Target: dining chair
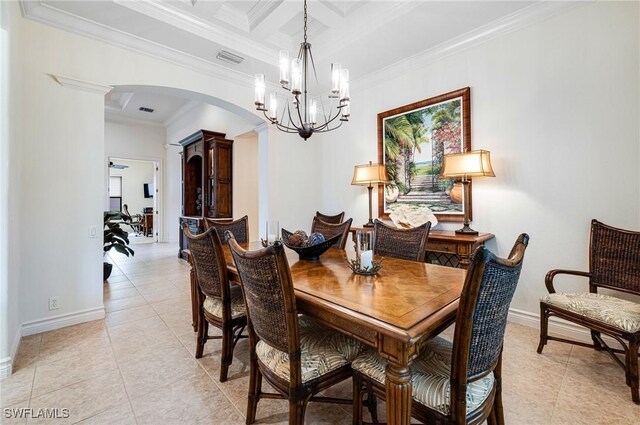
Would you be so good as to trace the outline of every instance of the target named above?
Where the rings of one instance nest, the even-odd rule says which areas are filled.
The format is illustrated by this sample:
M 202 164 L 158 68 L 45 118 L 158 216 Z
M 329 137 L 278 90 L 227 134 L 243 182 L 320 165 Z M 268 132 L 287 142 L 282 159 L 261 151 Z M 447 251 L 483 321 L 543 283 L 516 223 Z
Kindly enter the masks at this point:
M 529 239 L 528 234 L 521 234 L 516 241 L 507 259 L 498 258 L 482 245 L 474 252 L 465 280 L 457 312 L 453 343 L 437 336 L 425 344 L 417 358 L 410 364 L 412 391 L 412 416 L 425 423 L 454 424 L 479 424 L 486 420 L 491 425 L 504 423 L 501 388 L 502 384 L 501 366 L 504 335 L 509 307 L 519 279 L 524 255 Z M 388 362 L 375 351 L 370 350 L 355 359 L 352 364 L 354 372 L 354 399 L 353 424 L 362 423 L 362 389 L 372 387 L 375 394 L 385 398 L 385 369 Z
M 123 203 L 122 213 L 129 218 L 129 221 L 125 223 L 130 226 L 134 232 L 134 233 L 138 235 L 142 232 L 142 228 L 144 224 L 143 221 L 143 217 L 141 214 L 137 214 L 131 215 L 128 209 L 128 205 Z
M 233 360 L 233 349 L 240 338 L 247 338 L 241 334 L 247 324 L 247 318 L 241 288 L 236 285 L 232 288 L 227 275 L 227 267 L 222 246 L 216 228 L 212 227 L 197 235 L 192 234 L 187 224 L 183 224 L 183 231 L 189 242 L 189 247 L 192 265 L 199 290 L 196 292 L 197 320 L 197 343 L 195 357 L 200 359 L 203 355 L 204 346 L 208 339 L 222 339 L 221 365 L 219 378 L 222 383 L 227 380 L 228 370 Z M 208 336 L 209 323 L 222 331 L 222 336 Z
M 407 229 L 403 229 L 390 226 L 377 219 L 374 224 L 374 253 L 377 255 L 409 260 L 413 261 L 424 262 L 426 253 L 426 246 L 431 225 L 430 221 L 421 226 Z
M 311 233 L 317 232 L 322 234 L 326 240 L 341 234 L 342 236 L 339 241 L 332 246 L 344 250 L 349 235 L 349 231 L 352 223 L 352 218 L 351 218 L 340 224 L 333 224 L 325 222 L 317 217 L 314 217 L 312 222 Z
M 211 227 L 215 227 L 220 235 L 224 238 L 225 232 L 229 229 L 239 243 L 245 243 L 249 242 L 249 237 L 248 216 L 246 215 L 241 218 L 233 221 L 222 221 L 217 219 L 205 218 L 204 221 L 205 229 Z M 227 244 L 227 239 L 221 239 L 223 244 Z
M 340 214 L 332 215 L 328 215 L 321 213 L 317 210 L 316 213 L 315 217 L 325 222 L 326 223 L 334 224 L 338 224 L 342 223 L 345 214 L 344 211 L 339 213 Z
M 307 404 L 310 400 L 351 405 L 352 400 L 322 397 L 315 397 L 317 393 L 351 377 L 351 362 L 362 350 L 360 343 L 344 335 L 324 327 L 310 318 L 298 315 L 291 274 L 282 243 L 278 241 L 269 247 L 255 251 L 245 251 L 230 235 L 229 244 L 242 286 L 247 309 L 250 344 L 250 375 L 246 421 L 247 425 L 255 422 L 258 402 L 263 398 L 283 398 L 289 400 L 289 424 L 303 424 Z M 262 377 L 278 392 L 274 393 L 262 393 Z
M 540 302 L 541 319 L 540 340 L 537 352 L 541 353 L 549 340 L 553 340 L 593 348 L 598 351 L 606 351 L 625 372 L 627 384 L 631 389 L 633 403 L 640 404 L 639 381 L 640 309 L 640 303 L 636 301 L 626 300 L 616 296 L 600 294 L 598 290 L 602 288 L 617 293 L 625 293 L 640 295 L 640 232 L 621 229 L 604 224 L 594 219 L 591 224 L 589 271 L 582 271 L 559 269 L 548 271 L 545 282 L 549 294 L 542 298 Z M 593 345 L 548 335 L 548 321 L 550 316 L 556 316 L 590 329 Z M 589 292 L 557 293 L 553 281 L 560 275 L 570 275 L 588 278 Z M 623 348 L 622 350 L 611 347 L 601 338 L 602 333 L 615 339 Z M 619 352 L 625 356 L 625 364 L 614 354 Z

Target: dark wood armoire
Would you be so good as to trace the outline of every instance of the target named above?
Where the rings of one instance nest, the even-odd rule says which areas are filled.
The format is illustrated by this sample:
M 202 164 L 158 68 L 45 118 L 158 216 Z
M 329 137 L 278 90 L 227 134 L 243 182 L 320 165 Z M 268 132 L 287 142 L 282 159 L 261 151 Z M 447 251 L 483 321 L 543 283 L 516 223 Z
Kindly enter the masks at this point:
M 182 159 L 182 208 L 180 220 L 179 241 L 180 245 L 179 256 L 186 259 L 182 251 L 187 248 L 187 242 L 182 230 L 183 223 L 187 223 L 193 232 L 203 231 L 203 218 L 232 219 L 233 215 L 232 206 L 233 197 L 232 172 L 232 162 L 233 140 L 226 139 L 226 134 L 205 130 L 200 130 L 178 142 L 183 146 Z

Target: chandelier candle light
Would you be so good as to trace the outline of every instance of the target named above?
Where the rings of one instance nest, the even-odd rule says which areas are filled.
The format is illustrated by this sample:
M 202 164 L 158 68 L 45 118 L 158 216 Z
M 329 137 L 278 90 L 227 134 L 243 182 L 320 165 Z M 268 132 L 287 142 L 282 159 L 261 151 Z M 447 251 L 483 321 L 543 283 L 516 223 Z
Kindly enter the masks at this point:
M 464 223 L 461 229 L 456 230 L 456 234 L 465 234 L 474 235 L 479 233 L 469 227 L 470 217 L 469 186 L 470 182 L 469 178 L 482 176 L 495 177 L 490 160 L 490 152 L 485 150 L 478 150 L 455 154 L 450 154 L 444 155 L 444 159 L 441 176 L 447 178 L 461 178 L 464 190 L 463 194 L 464 198 Z
M 289 51 L 283 50 L 279 51 L 280 77 L 280 86 L 291 94 L 285 95 L 286 102 L 278 118 L 278 97 L 276 93 L 270 93 L 268 106 L 265 102 L 266 83 L 264 74 L 255 74 L 255 101 L 256 109 L 263 112 L 264 116 L 281 131 L 288 133 L 297 133 L 306 141 L 314 132 L 327 132 L 337 129 L 350 118 L 349 70 L 336 63 L 331 64 L 331 91 L 328 97 L 329 101 L 326 109 L 322 99 L 311 97 L 309 93 L 309 72 L 312 71 L 317 87 L 318 83 L 316 70 L 310 44 L 307 40 L 307 1 L 304 0 L 304 39 L 300 46 L 297 57 L 290 61 Z

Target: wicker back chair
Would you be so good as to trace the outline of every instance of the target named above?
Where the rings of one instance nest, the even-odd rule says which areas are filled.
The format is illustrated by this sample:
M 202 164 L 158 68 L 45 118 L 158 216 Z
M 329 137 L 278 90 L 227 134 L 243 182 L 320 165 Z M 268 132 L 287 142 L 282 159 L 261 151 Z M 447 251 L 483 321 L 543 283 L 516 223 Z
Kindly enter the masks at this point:
M 431 226 L 431 221 L 419 227 L 408 229 L 402 229 L 390 226 L 376 219 L 374 225 L 375 234 L 374 249 L 376 255 L 391 257 L 421 262 L 425 261 L 427 239 Z
M 342 238 L 332 246 L 340 249 L 344 249 L 348 238 L 352 220 L 351 218 L 340 224 L 334 224 L 328 223 L 314 216 L 311 229 L 311 233 L 317 232 L 321 233 L 327 240 L 338 235 L 342 235 Z
M 191 233 L 186 222 L 182 228 L 189 241 L 190 258 L 198 286 L 196 305 L 198 314 L 197 325 L 197 344 L 195 358 L 202 358 L 204 346 L 208 339 L 222 339 L 220 382 L 226 381 L 229 367 L 233 360 L 233 350 L 247 323 L 247 319 L 240 287 L 231 288 L 227 274 L 227 267 L 222 246 L 216 229 L 212 227 L 197 236 Z M 210 323 L 223 331 L 221 336 L 208 336 L 208 327 Z
M 141 214 L 137 214 L 131 215 L 128 209 L 128 205 L 123 203 L 122 209 L 122 213 L 128 217 L 129 221 L 125 224 L 129 225 L 136 234 L 141 233 L 143 225 L 143 218 Z
M 491 424 L 504 424 L 501 390 L 501 363 L 504 335 L 509 306 L 518 282 L 525 252 L 529 238 L 527 234 L 521 234 L 516 241 L 507 259 L 497 258 L 485 246 L 478 247 L 474 253 L 467 273 L 458 308 L 453 344 L 440 337 L 436 337 L 427 343 L 420 354 L 410 366 L 412 374 L 412 416 L 426 423 L 453 424 L 479 424 L 486 420 Z M 374 393 L 384 397 L 385 392 L 384 373 L 387 361 L 372 351 L 354 360 L 354 423 L 361 423 L 362 387 L 373 387 Z
M 226 237 L 224 237 L 226 231 L 230 231 L 239 243 L 249 243 L 249 237 L 248 216 L 246 215 L 241 218 L 233 221 L 222 221 L 215 219 L 205 218 L 204 221 L 205 229 L 212 227 L 216 228 L 224 244 L 228 242 Z
M 640 345 L 640 303 L 598 293 L 598 287 L 632 294 L 640 295 L 640 232 L 625 230 L 606 225 L 596 220 L 592 220 L 591 225 L 589 272 L 572 270 L 556 269 L 549 271 L 546 276 L 545 282 L 549 295 L 542 298 L 540 303 L 541 315 L 540 342 L 538 348 L 540 354 L 549 339 L 594 348 L 598 351 L 606 350 L 618 365 L 625 369 L 627 385 L 631 388 L 632 399 L 636 404 L 640 404 L 638 353 Z M 557 316 L 590 329 L 593 344 L 587 344 L 548 335 L 548 320 L 550 316 Z M 563 274 L 589 278 L 589 292 L 573 293 L 556 293 L 553 282 L 555 277 Z M 615 349 L 606 344 L 600 334 L 610 335 L 622 345 L 623 350 Z M 627 360 L 623 363 L 614 353 L 623 353 Z
M 317 211 L 315 215 L 315 217 L 316 217 L 326 223 L 334 224 L 338 224 L 342 223 L 345 214 L 344 211 L 336 215 L 326 215 Z
M 298 317 L 294 290 L 290 270 L 281 241 L 259 251 L 244 251 L 230 235 L 229 244 L 242 284 L 249 321 L 250 355 L 250 376 L 246 423 L 254 423 L 258 403 L 261 398 L 284 398 L 289 400 L 289 424 L 303 424 L 306 405 L 311 400 L 347 404 L 351 404 L 351 400 L 315 397 L 315 395 L 333 385 L 351 377 L 350 361 L 362 350 L 358 343 L 345 336 L 323 327 L 305 316 Z M 278 393 L 262 393 L 262 383 L 263 376 Z

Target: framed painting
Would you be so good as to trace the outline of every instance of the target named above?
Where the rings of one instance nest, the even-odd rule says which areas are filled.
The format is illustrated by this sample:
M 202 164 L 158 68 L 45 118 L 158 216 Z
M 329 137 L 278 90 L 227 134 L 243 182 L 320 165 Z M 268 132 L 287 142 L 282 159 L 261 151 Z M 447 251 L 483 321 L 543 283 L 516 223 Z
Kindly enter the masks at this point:
M 385 165 L 391 184 L 380 185 L 378 191 L 378 217 L 386 217 L 396 208 L 402 205 L 418 208 L 426 206 L 434 212 L 439 221 L 464 221 L 464 215 L 461 183 L 440 177 L 444 154 L 465 152 L 471 150 L 470 99 L 470 87 L 458 90 L 387 111 L 378 114 L 378 162 Z M 471 219 L 471 195 L 469 201 L 469 214 Z

